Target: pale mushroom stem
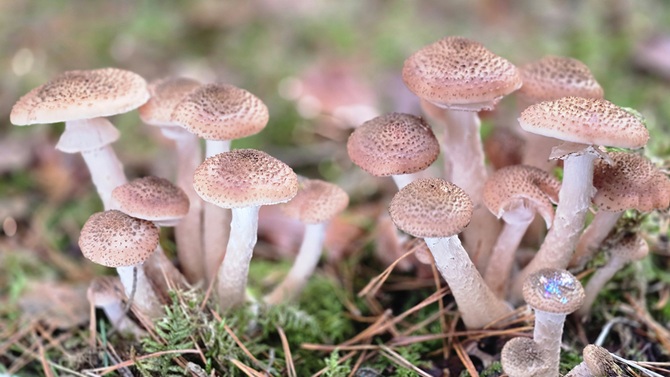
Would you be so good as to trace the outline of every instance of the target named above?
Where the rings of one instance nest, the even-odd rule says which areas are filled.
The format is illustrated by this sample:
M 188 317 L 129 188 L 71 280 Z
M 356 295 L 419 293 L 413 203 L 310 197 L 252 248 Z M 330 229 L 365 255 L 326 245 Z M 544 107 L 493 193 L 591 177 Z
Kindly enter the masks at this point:
M 553 224 L 539 250 L 533 259 L 515 278 L 512 289 L 511 296 L 512 302 L 519 303 L 522 299 L 522 289 L 523 283 L 529 275 L 543 268 L 550 268 L 565 269 L 572 257 L 573 252 L 584 225 L 587 211 L 594 193 L 593 182 L 593 174 L 595 155 L 587 152 L 580 155 L 569 155 L 564 162 L 564 172 L 562 185 L 559 194 L 559 202 L 556 211 Z
M 507 303 L 497 297 L 488 287 L 470 259 L 457 236 L 441 238 L 423 238 L 430 250 L 438 270 L 449 286 L 453 295 L 464 322 L 467 328 L 482 328 L 486 325 L 510 314 L 512 309 Z
M 298 254 L 290 271 L 283 281 L 265 298 L 265 302 L 271 305 L 275 305 L 292 299 L 298 296 L 306 284 L 307 281 L 314 271 L 319 261 L 321 254 L 325 235 L 326 223 L 319 223 L 315 224 L 307 224 L 305 230 L 303 240 Z
M 615 226 L 617 222 L 622 215 L 624 211 L 614 211 L 616 212 L 606 211 L 601 209 L 597 212 L 592 221 L 583 233 L 579 239 L 576 246 L 575 252 L 570 262 L 570 266 L 580 271 L 594 256 L 602 243 L 607 237 L 609 233 Z
M 535 310 L 535 317 L 533 339 L 546 353 L 546 364 L 548 373 L 547 376 L 559 376 L 560 348 L 564 324 L 566 316 L 565 314 L 558 314 Z
M 210 203 L 204 203 L 203 228 L 203 251 L 204 257 L 202 261 L 206 279 L 208 283 L 216 278 L 217 271 L 223 260 L 226 252 L 226 245 L 228 244 L 230 235 L 231 209 L 222 208 Z M 229 152 L 231 143 L 229 140 L 217 141 L 219 140 L 206 140 L 206 158 L 222 153 Z
M 564 376 L 566 377 L 594 377 L 593 373 L 591 371 L 584 361 L 582 361 L 582 362 L 575 366 L 569 373 Z
M 392 177 L 399 191 L 401 189 L 410 183 L 415 179 L 416 179 L 416 175 L 414 174 L 404 174 L 400 175 L 392 175 Z
M 254 248 L 257 240 L 258 218 L 259 206 L 251 206 L 253 207 L 232 208 L 232 219 L 230 227 L 230 235 L 224 259 L 218 270 L 218 275 L 217 290 L 220 302 L 221 309 L 226 310 L 240 305 L 244 302 L 248 271 Z
M 585 292 L 585 297 L 584 302 L 580 309 L 576 312 L 578 316 L 584 318 L 588 316 L 595 300 L 602 289 L 609 280 L 630 261 L 616 254 L 612 254 L 606 264 L 601 267 L 593 274 L 584 288 Z
M 189 133 L 185 133 L 175 140 L 178 158 L 177 175 L 177 185 L 187 194 L 189 201 L 189 210 L 185 217 L 175 226 L 175 238 L 179 263 L 186 278 L 189 282 L 194 283 L 205 277 L 204 273 L 202 231 L 202 220 L 203 202 L 193 188 L 193 173 L 202 161 L 199 137 Z
M 108 145 L 102 148 L 88 151 L 80 152 L 88 168 L 93 182 L 102 201 L 105 210 L 111 209 L 111 194 L 114 188 L 126 183 L 126 178 L 122 166 L 117 157 L 112 147 Z
M 514 264 L 516 251 L 526 231 L 534 218 L 534 212 L 526 207 L 522 207 L 513 212 L 520 212 L 512 214 L 505 213 L 503 217 L 505 221 L 502 232 L 500 233 L 491 253 L 484 276 L 486 283 L 497 296 L 501 298 L 506 297 L 509 278 Z
M 116 269 L 127 297 L 131 297 L 133 287 L 134 273 L 134 268 L 137 267 L 135 289 L 133 303 L 142 313 L 152 318 L 157 318 L 163 315 L 162 306 L 154 292 L 153 288 L 141 265 L 118 267 Z

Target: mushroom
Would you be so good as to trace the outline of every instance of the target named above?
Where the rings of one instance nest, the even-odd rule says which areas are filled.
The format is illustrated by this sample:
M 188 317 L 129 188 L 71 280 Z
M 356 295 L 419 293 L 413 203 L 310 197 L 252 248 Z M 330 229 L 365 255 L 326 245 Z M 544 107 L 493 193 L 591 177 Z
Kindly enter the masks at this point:
M 403 80 L 408 88 L 422 100 L 422 106 L 427 115 L 435 121 L 443 125 L 443 136 L 441 140 L 445 170 L 444 178 L 462 188 L 471 198 L 475 206 L 472 223 L 464 232 L 465 246 L 478 266 L 485 264 L 497 235 L 498 223 L 481 204 L 482 190 L 487 174 L 484 162 L 484 156 L 480 133 L 480 122 L 477 112 L 484 110 L 492 110 L 502 97 L 515 91 L 521 86 L 521 79 L 518 71 L 512 63 L 488 50 L 480 43 L 461 37 L 447 37 L 422 48 L 405 60 L 402 73 Z
M 470 329 L 481 328 L 494 321 L 511 313 L 511 307 L 497 297 L 486 285 L 461 244 L 458 235 L 469 222 L 473 208 L 472 202 L 462 189 L 447 181 L 437 178 L 423 178 L 410 183 L 398 192 L 391 201 L 389 212 L 396 226 L 410 235 L 424 239 L 433 256 L 437 268 L 450 287 L 466 327 Z
M 545 101 L 549 101 L 570 96 L 588 98 L 603 98 L 603 90 L 595 79 L 587 66 L 578 60 L 573 58 L 557 56 L 545 56 L 539 60 L 520 66 L 519 70 L 523 85 L 516 93 L 519 97 L 520 109 L 524 109 L 530 105 Z M 561 142 L 557 139 L 532 133 L 523 133 L 526 140 L 523 158 L 523 164 L 537 167 L 549 172 L 554 168 L 555 164 L 549 157 L 552 148 Z
M 159 242 L 159 234 L 158 229 L 152 222 L 131 217 L 117 210 L 109 210 L 91 215 L 82 228 L 79 240 L 79 245 L 84 256 L 93 262 L 108 267 L 115 267 L 123 285 L 127 297 L 132 297 L 137 308 L 144 314 L 152 318 L 156 318 L 162 315 L 162 308 L 157 296 L 142 268 L 138 268 L 151 256 Z
M 558 269 L 542 269 L 528 276 L 523 285 L 523 298 L 535 312 L 535 319 L 533 339 L 545 353 L 545 363 L 547 367 L 547 377 L 559 376 L 560 347 L 565 319 L 567 315 L 577 310 L 582 304 L 584 300 L 584 290 L 578 279 L 567 271 Z
M 613 276 L 627 264 L 636 261 L 640 260 L 647 256 L 649 249 L 647 242 L 638 234 L 634 233 L 624 234 L 622 239 L 609 249 L 609 259 L 605 265 L 597 269 L 595 273 L 590 278 L 585 288 L 585 296 L 584 303 L 577 313 L 579 317 L 586 318 L 589 314 L 594 301 L 605 285 Z
M 269 119 L 268 107 L 258 98 L 246 90 L 227 84 L 208 84 L 200 87 L 192 92 L 175 107 L 171 117 L 174 122 L 182 126 L 191 132 L 206 140 L 206 158 L 212 157 L 217 154 L 229 151 L 231 140 L 242 138 L 256 134 L 266 127 Z M 225 246 L 228 241 L 229 233 L 230 211 L 211 205 L 205 205 L 204 212 L 203 247 L 205 276 L 208 282 L 213 280 L 225 253 Z
M 376 117 L 364 123 L 355 130 L 350 136 L 347 143 L 347 151 L 352 162 L 370 174 L 376 176 L 392 176 L 399 190 L 416 178 L 414 174 L 426 169 L 436 160 L 439 154 L 439 144 L 429 125 L 421 118 L 413 115 L 400 113 L 392 113 Z
M 560 184 L 555 178 L 539 168 L 522 165 L 517 165 L 500 169 L 491 175 L 485 183 L 483 199 L 486 206 L 496 217 L 502 218 L 505 224 L 495 244 L 484 275 L 485 281 L 497 296 L 502 298 L 506 296 L 508 280 L 514 263 L 514 256 L 524 234 L 538 212 L 545 221 L 547 228 L 551 227 L 554 215 L 552 203 L 557 203 Z
M 583 357 L 584 361 L 572 369 L 565 377 L 608 377 L 625 376 L 624 372 L 616 363 L 611 353 L 606 349 L 597 345 L 589 344 L 583 349 Z
M 11 122 L 16 125 L 29 125 L 39 123 L 49 123 L 66 122 L 66 128 L 56 148 L 67 153 L 81 153 L 88 167 L 91 177 L 105 208 L 108 209 L 111 192 L 115 187 L 126 182 L 121 163 L 109 144 L 118 138 L 118 133 L 108 120 L 98 118 L 127 112 L 145 103 L 149 97 L 145 80 L 135 73 L 115 68 L 105 68 L 96 70 L 80 71 L 67 71 L 31 91 L 25 95 L 13 106 L 10 116 Z
M 289 216 L 297 219 L 306 224 L 306 228 L 300 250 L 289 273 L 281 283 L 265 298 L 265 302 L 271 305 L 275 305 L 298 296 L 316 267 L 321 253 L 327 224 L 333 217 L 346 208 L 349 202 L 349 198 L 346 192 L 336 185 L 325 181 L 313 179 L 301 179 L 299 183 L 299 187 L 296 196 L 286 203 L 280 205 L 281 209 Z
M 554 149 L 564 160 L 563 179 L 553 225 L 535 257 L 517 276 L 512 288 L 512 299 L 517 302 L 520 298 L 522 285 L 530 274 L 543 268 L 563 268 L 567 267 L 584 224 L 587 210 L 594 192 L 593 185 L 593 161 L 604 154 L 596 146 L 603 145 L 624 148 L 639 148 L 645 145 L 649 137 L 648 132 L 643 123 L 637 116 L 605 100 L 574 97 L 566 97 L 555 101 L 543 102 L 531 106 L 523 111 L 519 119 L 521 127 L 527 131 L 568 141 L 561 149 Z
M 175 227 L 175 237 L 177 248 L 177 256 L 183 272 L 189 282 L 194 283 L 204 277 L 204 268 L 202 252 L 202 228 L 201 219 L 203 202 L 193 189 L 193 172 L 202 161 L 202 155 L 199 138 L 174 122 L 171 117 L 175 107 L 191 92 L 202 85 L 196 80 L 180 77 L 172 77 L 151 82 L 147 87 L 152 97 L 138 109 L 140 117 L 144 123 L 153 126 L 160 127 L 162 134 L 175 142 L 177 157 L 177 185 L 187 194 L 190 205 L 188 213 Z
M 207 158 L 196 170 L 194 176 L 194 189 L 205 201 L 224 208 L 232 208 L 232 220 L 230 226 L 230 235 L 224 259 L 218 268 L 217 279 L 217 289 L 221 308 L 225 310 L 239 305 L 243 302 L 249 266 L 257 238 L 258 214 L 260 206 L 287 202 L 296 195 L 298 188 L 297 176 L 290 167 L 264 152 L 251 149 L 238 149 Z
M 548 372 L 546 361 L 547 357 L 545 350 L 540 347 L 536 342 L 529 338 L 521 337 L 516 337 L 506 342 L 501 351 L 501 362 L 504 372 L 510 377 L 546 377 Z
M 157 226 L 174 226 L 189 212 L 189 200 L 185 193 L 166 179 L 152 176 L 148 176 L 131 181 L 114 189 L 112 193 L 111 206 L 130 216 L 152 222 Z M 166 256 L 159 243 L 156 250 L 143 266 L 148 277 L 167 301 L 168 290 L 178 287 L 186 287 L 185 278 Z
M 124 289 L 118 277 L 106 276 L 100 276 L 94 278 L 91 282 L 87 291 L 87 298 L 90 303 L 96 307 L 101 308 L 114 328 L 122 332 L 128 332 L 140 336 L 143 332 L 135 323 L 130 320 L 124 308 L 124 300 L 126 297 L 124 293 Z M 94 319 L 92 314 L 91 322 Z
M 643 212 L 649 212 L 655 209 L 662 209 L 670 207 L 670 179 L 645 157 L 637 154 L 621 152 L 611 152 L 607 154 L 611 160 L 611 164 L 601 161 L 595 161 L 593 184 L 597 191 L 592 202 L 598 207 L 598 211 L 592 221 L 578 240 L 574 254 L 569 265 L 576 270 L 581 270 L 592 258 L 598 250 L 602 242 L 614 227 L 625 210 L 632 209 Z

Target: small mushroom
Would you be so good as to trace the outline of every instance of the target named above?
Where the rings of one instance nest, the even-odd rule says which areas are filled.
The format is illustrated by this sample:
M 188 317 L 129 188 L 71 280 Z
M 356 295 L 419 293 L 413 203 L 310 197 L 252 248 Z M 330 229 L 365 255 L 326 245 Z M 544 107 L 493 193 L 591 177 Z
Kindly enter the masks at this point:
M 545 363 L 547 367 L 547 377 L 558 377 L 559 373 L 560 349 L 564 324 L 567 315 L 577 310 L 582 304 L 584 300 L 584 291 L 580 281 L 567 271 L 558 269 L 542 269 L 528 276 L 523 286 L 523 298 L 535 313 L 535 319 L 533 339 L 544 352 L 546 356 Z
M 426 178 L 416 180 L 399 191 L 391 201 L 389 212 L 396 226 L 410 235 L 424 239 L 434 258 L 436 266 L 451 290 L 466 327 L 472 329 L 480 328 L 510 313 L 512 309 L 489 289 L 461 244 L 458 235 L 469 222 L 472 214 L 473 205 L 468 196 L 457 186 L 439 178 Z
M 347 207 L 349 200 L 347 193 L 339 187 L 331 183 L 314 179 L 304 179 L 299 181 L 298 193 L 288 202 L 280 205 L 281 209 L 289 216 L 297 219 L 306 224 L 306 228 L 300 250 L 289 273 L 285 278 L 265 299 L 266 303 L 273 305 L 289 300 L 299 295 L 318 263 L 321 253 L 327 224 L 332 218 Z
M 565 377 L 621 377 L 625 375 L 623 370 L 617 365 L 611 353 L 606 349 L 602 347 L 591 344 L 585 347 L 583 351 L 583 357 L 584 361 L 572 369 Z
M 517 337 L 506 342 L 501 351 L 501 362 L 504 372 L 510 377 L 546 377 L 548 372 L 548 367 L 546 363 L 547 355 L 545 351 L 536 342 L 529 338 L 521 337 Z

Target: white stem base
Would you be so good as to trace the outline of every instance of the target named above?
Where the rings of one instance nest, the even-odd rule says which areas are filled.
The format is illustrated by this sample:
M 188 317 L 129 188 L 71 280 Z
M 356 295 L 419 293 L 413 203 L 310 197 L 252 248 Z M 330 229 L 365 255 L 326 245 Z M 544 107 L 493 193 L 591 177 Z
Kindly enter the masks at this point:
M 562 340 L 563 327 L 565 321 L 566 315 L 549 313 L 535 310 L 535 323 L 534 327 L 533 340 L 537 343 L 539 347 L 545 351 L 547 371 L 546 377 L 559 377 L 560 347 Z
M 137 269 L 137 279 L 135 287 L 135 292 L 133 298 L 133 303 L 140 311 L 151 319 L 157 318 L 163 315 L 162 306 L 158 300 L 157 295 L 144 272 L 142 265 L 136 265 Z M 134 276 L 133 270 L 135 266 L 130 266 L 126 267 L 117 267 L 117 272 L 124 289 L 126 295 L 129 299 L 132 293 Z

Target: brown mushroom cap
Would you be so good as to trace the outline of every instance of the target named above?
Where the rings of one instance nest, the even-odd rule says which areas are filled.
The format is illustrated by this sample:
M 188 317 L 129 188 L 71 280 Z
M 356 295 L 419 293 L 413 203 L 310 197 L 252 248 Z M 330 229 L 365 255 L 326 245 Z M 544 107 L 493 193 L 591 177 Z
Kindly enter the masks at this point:
M 589 344 L 584 348 L 583 353 L 584 362 L 595 377 L 624 376 L 623 371 L 616 363 L 610 352 L 605 348 L 591 344 Z
M 301 222 L 309 224 L 315 224 L 327 221 L 346 208 L 349 202 L 349 197 L 347 193 L 337 185 L 322 180 L 314 179 L 303 179 L 299 181 L 299 187 L 296 196 L 286 203 L 280 205 L 283 212 L 289 216 L 300 220 Z
M 173 121 L 183 126 L 191 132 L 207 140 L 233 140 L 253 135 L 259 132 L 267 125 L 269 118 L 268 108 L 259 98 L 247 91 L 228 84 L 206 84 L 193 91 L 182 101 L 176 106 L 172 116 Z
M 424 170 L 436 160 L 439 154 L 439 144 L 429 125 L 421 118 L 413 115 L 400 113 L 390 113 L 372 119 L 362 124 L 350 135 L 347 145 L 347 150 L 352 162 L 374 176 L 384 176 L 408 174 Z
M 499 218 L 514 205 L 520 201 L 532 204 L 533 208 L 543 217 L 548 227 L 553 223 L 554 212 L 552 203 L 558 203 L 558 193 L 560 189 L 560 182 L 548 173 L 541 169 L 535 167 L 522 165 L 516 165 L 503 168 L 493 173 L 485 182 L 483 196 L 484 203 L 491 212 Z
M 642 148 L 647 142 L 649 134 L 643 122 L 633 113 L 602 99 L 598 99 L 575 97 L 566 97 L 553 101 L 542 102 L 530 106 L 522 112 L 519 121 L 522 128 L 529 132 L 576 143 L 628 148 Z
M 600 209 L 613 212 L 631 209 L 647 212 L 657 209 L 662 209 L 670 207 L 670 179 L 663 173 L 648 159 L 638 154 L 621 152 L 610 152 L 608 154 L 612 161 L 612 165 L 600 160 L 595 161 L 593 184 L 597 191 L 593 201 Z
M 418 96 L 439 106 L 458 110 L 477 111 L 484 109 L 490 109 L 504 96 L 518 89 L 522 84 L 520 74 L 514 65 L 505 59 L 492 53 L 479 43 L 462 37 L 447 37 L 422 48 L 405 60 L 402 73 L 403 80 L 409 89 Z
M 650 248 L 644 238 L 637 233 L 630 233 L 625 235 L 609 249 L 610 256 L 615 256 L 615 255 L 628 261 L 635 261 L 640 260 L 647 256 Z
M 21 98 L 13 107 L 10 117 L 11 122 L 16 125 L 27 125 L 39 123 L 50 123 L 109 116 L 127 112 L 138 107 L 147 101 L 149 96 L 145 80 L 140 76 L 132 72 L 115 68 L 102 68 L 104 69 L 67 71 L 59 75 L 48 82 L 32 90 Z
M 517 337 L 509 340 L 503 347 L 501 353 L 501 363 L 506 374 L 513 377 L 520 376 L 529 377 L 546 375 L 547 371 L 546 363 L 547 357 L 546 353 L 533 339 L 522 337 Z
M 398 228 L 415 237 L 449 237 L 460 233 L 468 224 L 472 216 L 473 208 L 472 202 L 466 193 L 456 185 L 439 178 L 425 178 L 416 180 L 406 186 L 395 195 L 390 204 L 389 211 L 392 219 Z
M 142 219 L 157 222 L 162 222 L 178 220 L 186 215 L 189 209 L 189 201 L 187 195 L 179 188 L 166 179 L 152 176 L 148 176 L 131 181 L 115 188 L 111 194 L 113 203 L 112 206 L 131 216 Z
M 168 125 L 179 126 L 172 119 L 172 114 L 177 105 L 187 96 L 196 89 L 200 87 L 201 83 L 196 80 L 182 77 L 172 77 L 154 81 L 149 83 L 148 87 L 151 97 L 147 102 L 138 109 L 139 115 L 143 122 L 150 125 L 163 126 L 170 126 Z
M 570 96 L 589 98 L 603 98 L 604 93 L 602 88 L 595 79 L 587 66 L 578 60 L 568 57 L 546 56 L 537 61 L 523 65 L 519 69 L 523 83 L 517 94 L 531 103 L 553 100 Z
M 95 263 L 109 267 L 118 267 L 131 266 L 142 263 L 148 259 L 157 247 L 159 240 L 159 232 L 157 228 L 152 222 L 131 217 L 117 210 L 113 210 L 92 214 L 84 225 L 80 233 L 79 245 L 84 256 Z
M 221 153 L 206 159 L 196 170 L 194 176 L 194 187 L 199 196 L 206 201 L 225 208 L 235 208 L 276 204 L 286 202 L 296 195 L 298 188 L 297 176 L 289 166 L 264 152 L 251 149 L 239 149 L 228 152 Z
M 76 121 L 78 127 L 66 127 L 57 144 L 56 149 L 66 153 L 79 153 L 99 149 L 116 141 L 120 137 L 120 133 L 107 118 L 90 118 Z
M 547 268 L 538 271 L 528 276 L 523 285 L 523 296 L 528 305 L 537 310 L 550 313 L 567 315 L 575 311 L 580 308 L 584 300 L 585 295 L 584 290 L 579 280 L 566 270 Z

